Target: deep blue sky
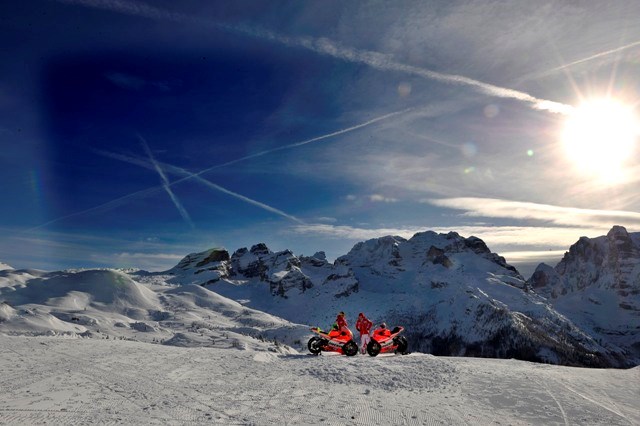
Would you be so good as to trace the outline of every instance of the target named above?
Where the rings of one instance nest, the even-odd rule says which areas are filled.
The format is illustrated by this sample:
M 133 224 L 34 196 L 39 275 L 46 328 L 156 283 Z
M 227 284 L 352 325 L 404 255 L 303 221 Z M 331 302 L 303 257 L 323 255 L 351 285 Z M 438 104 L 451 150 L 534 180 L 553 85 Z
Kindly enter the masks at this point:
M 330 259 L 345 253 L 357 241 L 390 233 L 408 237 L 421 229 L 481 236 L 491 247 L 530 274 L 530 265 L 542 260 L 555 264 L 566 249 L 582 235 L 597 237 L 617 223 L 639 231 L 638 146 L 616 163 L 616 179 L 604 179 L 563 147 L 560 135 L 573 108 L 592 99 L 614 97 L 635 112 L 640 95 L 640 4 L 630 0 L 600 6 L 591 2 L 439 2 L 249 2 L 88 0 L 44 1 L 4 1 L 0 5 L 0 176 L 2 191 L 0 207 L 0 260 L 15 267 L 54 268 L 133 265 L 154 270 L 170 267 L 185 254 L 221 245 L 230 250 L 260 242 L 306 255 L 325 249 Z

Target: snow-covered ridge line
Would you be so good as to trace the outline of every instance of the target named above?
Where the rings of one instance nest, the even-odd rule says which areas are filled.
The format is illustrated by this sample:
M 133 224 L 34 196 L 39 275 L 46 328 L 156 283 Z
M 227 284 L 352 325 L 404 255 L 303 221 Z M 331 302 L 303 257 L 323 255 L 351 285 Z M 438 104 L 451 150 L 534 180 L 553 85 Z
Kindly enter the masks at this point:
M 364 312 L 375 321 L 405 326 L 411 350 L 443 355 L 513 358 L 568 365 L 622 367 L 640 364 L 638 291 L 640 235 L 627 233 L 622 227 L 614 227 L 607 237 L 579 240 L 555 269 L 542 264 L 529 282 L 479 238 L 423 231 L 408 239 L 391 235 L 358 243 L 346 254 L 330 264 L 322 251 L 310 256 L 296 256 L 289 250 L 274 252 L 262 243 L 230 253 L 220 247 L 185 256 L 173 269 L 158 273 L 135 270 L 92 269 L 50 272 L 19 270 L 0 270 L 0 334 L 40 334 L 53 333 L 84 336 L 130 338 L 143 341 L 192 346 L 262 347 L 281 351 L 290 346 L 303 351 L 309 330 L 300 324 L 328 327 L 338 311 L 345 311 L 352 324 L 358 312 Z
M 88 270 L 45 272 L 39 271 L 0 271 L 0 334 L 37 336 L 50 335 L 107 339 L 121 339 L 181 346 L 198 346 L 263 350 L 283 353 L 296 352 L 290 347 L 302 341 L 307 329 L 269 314 L 253 310 L 199 286 L 178 286 L 166 284 L 161 278 L 137 273 L 127 274 L 118 270 L 98 269 Z
M 443 234 L 428 231 L 418 233 L 408 240 L 397 236 L 387 236 L 358 243 L 345 255 L 330 264 L 321 252 L 311 256 L 295 256 L 289 249 L 274 253 L 262 243 L 230 253 L 222 249 L 191 254 L 166 273 L 171 275 L 170 282 L 199 284 L 257 309 L 272 313 L 295 322 L 316 324 L 330 324 L 336 312 L 344 309 L 352 319 L 362 310 L 381 322 L 391 320 L 407 326 L 412 349 L 445 355 L 473 355 L 499 357 L 510 357 L 571 365 L 616 366 L 636 365 L 640 358 L 628 350 L 634 341 L 613 344 L 583 325 L 581 319 L 557 311 L 544 293 L 539 292 L 499 255 L 492 252 L 481 239 L 474 237 L 465 238 L 454 232 Z

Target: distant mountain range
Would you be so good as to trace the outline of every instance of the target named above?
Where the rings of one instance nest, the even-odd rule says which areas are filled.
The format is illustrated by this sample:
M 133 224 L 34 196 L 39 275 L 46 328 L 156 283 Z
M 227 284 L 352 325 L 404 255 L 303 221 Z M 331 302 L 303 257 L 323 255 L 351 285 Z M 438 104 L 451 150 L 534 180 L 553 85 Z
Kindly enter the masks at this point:
M 199 331 L 223 329 L 252 338 L 268 336 L 302 349 L 306 338 L 303 324 L 329 327 L 338 311 L 345 311 L 352 327 L 358 312 L 365 312 L 373 321 L 405 326 L 411 350 L 443 355 L 513 358 L 567 365 L 610 367 L 626 367 L 640 364 L 640 234 L 631 234 L 617 225 L 605 237 L 579 239 L 555 268 L 541 264 L 529 281 L 477 237 L 464 238 L 456 233 L 438 234 L 430 231 L 419 233 L 409 239 L 387 236 L 362 242 L 330 264 L 322 251 L 311 256 L 297 256 L 288 250 L 273 252 L 262 243 L 230 253 L 220 247 L 188 255 L 170 270 L 157 273 L 104 271 L 111 286 L 120 281 L 137 289 L 128 295 L 124 304 L 102 294 L 94 279 L 88 287 L 78 275 L 91 271 L 62 272 L 45 279 L 46 273 L 10 270 L 0 271 L 0 300 L 7 302 L 0 309 L 0 330 L 20 334 L 19 310 L 39 309 L 76 328 L 66 329 L 54 321 L 57 328 L 69 333 L 91 333 L 100 321 L 108 325 L 103 330 L 133 338 L 144 326 L 156 330 L 153 340 L 171 344 L 180 329 L 180 344 L 197 341 L 185 318 L 193 316 Z M 243 321 L 243 316 L 269 315 L 270 321 Z M 74 320 L 88 308 L 96 318 Z M 134 333 L 121 333 L 135 323 Z M 42 297 L 44 285 L 53 292 Z M 115 315 L 122 326 L 115 326 Z

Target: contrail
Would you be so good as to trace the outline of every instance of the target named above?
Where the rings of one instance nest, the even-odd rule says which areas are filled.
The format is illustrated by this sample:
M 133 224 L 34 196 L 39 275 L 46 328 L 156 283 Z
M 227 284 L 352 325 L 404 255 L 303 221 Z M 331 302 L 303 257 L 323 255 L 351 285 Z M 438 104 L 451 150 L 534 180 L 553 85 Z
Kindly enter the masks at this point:
M 247 160 L 259 157 L 276 152 L 292 148 L 301 146 L 340 135 L 346 133 L 362 128 L 383 120 L 399 115 L 404 114 L 416 108 L 407 108 L 407 109 L 386 114 L 354 126 L 336 131 L 331 133 L 294 143 L 271 149 L 248 155 L 240 158 L 216 165 L 200 171 L 193 175 L 198 176 L 204 174 L 210 171 Z
M 49 221 L 40 225 L 25 230 L 24 232 L 28 232 L 37 230 L 51 224 L 67 219 L 88 213 L 106 210 L 122 205 L 127 200 L 139 197 L 147 196 L 162 190 L 164 186 L 160 185 L 157 186 L 134 192 L 99 205 L 94 207 L 66 215 Z
M 588 57 L 584 58 L 565 64 L 549 70 L 537 75 L 536 77 L 543 77 L 561 70 L 569 68 L 573 66 L 599 58 L 623 51 L 631 48 L 636 46 L 640 46 L 640 40 L 622 46 L 595 54 Z
M 194 174 L 197 176 L 214 169 L 263 155 L 280 150 L 295 147 L 336 136 L 359 129 L 365 126 L 400 114 L 410 110 L 409 108 L 404 110 L 395 112 L 384 115 L 354 126 L 324 135 L 278 148 L 251 155 L 206 169 Z M 113 208 L 120 205 L 127 200 L 142 196 L 149 195 L 165 188 L 161 185 L 132 193 L 94 207 L 51 220 L 45 223 L 26 230 L 25 232 L 36 230 L 51 224 L 87 213 Z M 129 162 L 132 158 L 113 153 L 96 150 L 96 153 Z M 186 176 L 169 183 L 169 187 L 182 182 L 193 178 L 193 176 Z M 146 162 L 139 160 L 133 159 L 138 162 L 131 164 L 136 164 L 145 167 L 149 166 Z
M 500 98 L 513 99 L 531 104 L 534 109 L 543 110 L 555 113 L 568 114 L 573 110 L 572 106 L 558 102 L 537 98 L 527 93 L 486 83 L 464 76 L 442 73 L 394 61 L 387 55 L 373 51 L 360 50 L 343 46 L 326 38 L 296 37 L 290 37 L 267 30 L 239 25 L 229 25 L 205 19 L 167 11 L 153 7 L 143 3 L 134 3 L 121 0 L 57 0 L 64 3 L 75 4 L 158 20 L 164 20 L 209 26 L 225 31 L 238 33 L 262 39 L 276 42 L 287 46 L 304 48 L 317 53 L 356 63 L 361 63 L 377 69 L 401 72 L 444 83 L 456 85 L 469 86 L 486 95 Z
M 153 169 L 160 166 L 173 173 L 184 177 L 169 184 L 170 185 L 175 184 L 188 179 L 193 179 L 210 188 L 219 191 L 236 198 L 265 210 L 276 214 L 303 225 L 303 221 L 283 211 L 253 199 L 229 190 L 221 186 L 211 182 L 203 178 L 196 173 L 189 172 L 185 169 L 165 163 L 159 162 L 152 164 L 142 159 L 121 154 L 102 151 L 95 151 L 100 154 L 118 160 L 143 167 L 149 169 Z
M 196 174 L 187 171 L 187 170 L 164 163 L 162 164 L 169 169 L 181 174 L 187 178 L 192 178 L 210 188 L 217 190 L 253 205 L 301 224 L 305 223 L 301 220 L 278 209 L 229 190 L 209 181 Z
M 513 99 L 532 104 L 533 109 L 544 110 L 555 113 L 568 114 L 573 110 L 573 106 L 548 100 L 537 98 L 527 93 L 494 85 L 460 75 L 442 73 L 394 61 L 388 55 L 373 51 L 365 51 L 343 46 L 326 38 L 290 37 L 282 35 L 263 29 L 254 29 L 246 27 L 233 27 L 237 31 L 260 38 L 275 41 L 292 47 L 303 47 L 314 52 L 356 63 L 362 63 L 377 69 L 402 72 L 449 84 L 473 87 L 479 92 L 493 97 Z
M 195 228 L 194 224 L 188 213 L 184 207 L 180 202 L 177 197 L 172 190 L 170 183 L 162 169 L 154 157 L 145 139 L 141 135 L 137 135 L 140 140 L 143 147 L 148 157 L 154 168 L 158 173 L 163 183 L 164 188 L 170 197 L 180 214 L 187 223 L 193 228 Z

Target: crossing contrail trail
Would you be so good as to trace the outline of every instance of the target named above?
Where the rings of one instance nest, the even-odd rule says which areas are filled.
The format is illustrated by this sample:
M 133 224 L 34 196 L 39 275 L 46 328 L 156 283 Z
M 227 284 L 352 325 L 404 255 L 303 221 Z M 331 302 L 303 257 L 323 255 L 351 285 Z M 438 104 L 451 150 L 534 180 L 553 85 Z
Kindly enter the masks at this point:
M 172 190 L 170 183 L 166 176 L 164 172 L 154 157 L 145 139 L 141 135 L 137 135 L 140 140 L 143 147 L 148 157 L 154 168 L 160 176 L 164 188 L 170 197 L 178 211 L 185 221 L 193 228 L 196 228 L 190 216 L 186 210 Z
M 174 184 L 189 179 L 193 179 L 210 188 L 224 193 L 245 202 L 270 212 L 281 216 L 300 224 L 304 224 L 303 221 L 283 211 L 225 188 L 199 176 L 198 174 L 190 172 L 185 169 L 155 160 L 151 163 L 140 158 L 104 151 L 96 151 L 101 155 L 149 169 L 153 170 L 158 168 L 162 168 L 175 174 L 183 176 L 183 178 L 175 181 L 170 184 Z
M 326 38 L 298 37 L 288 36 L 264 29 L 239 25 L 230 25 L 202 18 L 164 10 L 139 2 L 131 2 L 123 0 L 57 0 L 64 3 L 74 4 L 157 20 L 166 20 L 176 22 L 209 26 L 220 30 L 242 34 L 292 47 L 300 47 L 321 54 L 351 62 L 364 64 L 376 69 L 401 72 L 444 83 L 471 87 L 481 93 L 494 97 L 518 100 L 532 105 L 533 109 L 544 110 L 555 113 L 568 114 L 573 110 L 573 106 L 553 101 L 537 98 L 524 92 L 487 83 L 460 75 L 442 73 L 423 68 L 394 61 L 391 56 L 379 52 L 362 50 L 344 46 Z
M 218 165 L 213 166 L 193 174 L 199 176 L 211 170 L 278 151 L 304 145 L 333 137 L 362 128 L 375 123 L 410 111 L 412 109 L 405 109 L 405 110 L 389 113 L 356 125 L 327 134 L 310 139 L 250 155 Z M 88 213 L 108 210 L 117 207 L 130 200 L 140 197 L 147 196 L 164 189 L 164 185 L 160 185 L 128 194 L 97 206 L 57 218 L 32 228 L 27 229 L 26 232 L 36 230 L 60 221 Z M 193 178 L 194 177 L 189 175 L 178 179 L 172 182 L 169 182 L 168 186 L 172 186 Z M 96 150 L 98 154 L 109 156 L 118 159 L 119 154 L 110 153 Z M 146 162 L 133 163 L 140 165 Z

